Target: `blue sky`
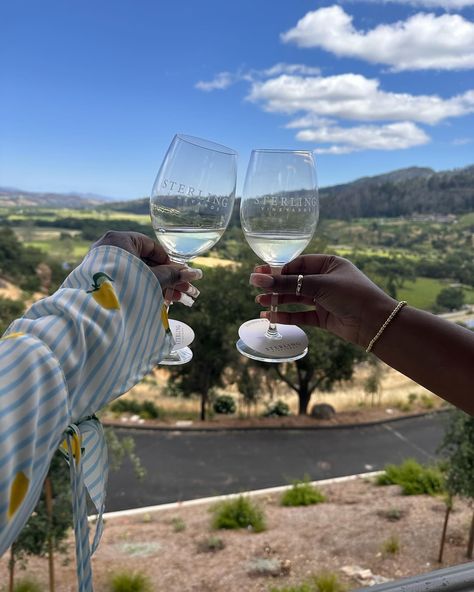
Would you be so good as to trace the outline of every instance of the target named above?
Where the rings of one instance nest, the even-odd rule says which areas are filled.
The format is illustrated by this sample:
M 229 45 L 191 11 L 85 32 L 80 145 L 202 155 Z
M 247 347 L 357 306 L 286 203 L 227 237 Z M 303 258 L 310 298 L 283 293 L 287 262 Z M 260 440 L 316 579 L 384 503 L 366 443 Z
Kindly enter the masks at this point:
M 322 2 L 303 0 L 241 0 L 227 3 L 220 0 L 106 0 L 54 1 L 20 0 L 3 3 L 0 9 L 0 185 L 35 191 L 75 191 L 96 193 L 125 199 L 148 195 L 166 148 L 176 132 L 202 136 L 238 150 L 240 184 L 252 147 L 315 149 L 320 186 L 326 186 L 411 165 L 428 166 L 440 171 L 474 163 L 474 0 L 418 0 Z

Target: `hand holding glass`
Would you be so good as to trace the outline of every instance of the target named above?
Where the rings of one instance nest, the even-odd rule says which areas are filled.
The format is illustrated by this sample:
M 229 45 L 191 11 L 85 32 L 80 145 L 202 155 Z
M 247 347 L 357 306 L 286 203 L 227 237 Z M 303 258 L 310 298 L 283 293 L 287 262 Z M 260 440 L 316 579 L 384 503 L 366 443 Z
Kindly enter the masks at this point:
M 254 150 L 251 156 L 244 185 L 240 211 L 242 229 L 247 241 L 254 252 L 270 266 L 273 275 L 279 275 L 283 266 L 301 253 L 309 243 L 315 231 L 318 222 L 319 208 L 316 174 L 312 153 L 304 151 L 268 150 Z M 277 363 L 297 360 L 307 354 L 308 338 L 299 327 L 274 323 L 272 314 L 269 323 L 268 319 L 256 319 L 246 322 L 240 327 L 237 348 L 243 355 L 256 360 Z M 271 312 L 275 314 L 277 307 L 277 294 L 272 297 Z

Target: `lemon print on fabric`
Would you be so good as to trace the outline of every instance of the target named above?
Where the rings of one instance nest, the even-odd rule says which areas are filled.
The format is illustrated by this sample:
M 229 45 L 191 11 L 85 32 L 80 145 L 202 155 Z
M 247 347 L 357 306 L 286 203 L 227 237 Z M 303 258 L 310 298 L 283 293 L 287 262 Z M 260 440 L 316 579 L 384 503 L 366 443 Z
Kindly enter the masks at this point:
M 8 519 L 11 519 L 17 510 L 20 506 L 25 497 L 29 487 L 29 480 L 24 473 L 21 471 L 16 474 L 16 475 L 11 485 L 10 492 L 10 499 L 8 511 Z
M 114 289 L 111 284 L 113 281 L 105 272 L 98 272 L 93 275 L 92 280 L 93 280 L 92 289 L 88 290 L 87 293 L 91 293 L 96 302 L 105 309 L 119 309 L 120 305 Z
M 171 333 L 171 331 L 169 325 L 168 315 L 167 306 L 163 304 L 161 311 L 161 319 L 164 327 L 167 334 Z
M 82 444 L 81 440 L 78 435 L 74 433 L 72 438 L 71 445 L 72 453 L 74 457 L 77 466 L 81 458 L 82 450 Z M 67 443 L 67 439 L 64 439 L 60 446 L 63 451 L 67 454 L 69 453 L 68 445 Z
M 9 335 L 3 337 L 1 338 L 5 340 L 7 339 L 11 339 L 19 337 L 25 334 L 22 332 L 14 332 L 16 333 L 7 334 Z

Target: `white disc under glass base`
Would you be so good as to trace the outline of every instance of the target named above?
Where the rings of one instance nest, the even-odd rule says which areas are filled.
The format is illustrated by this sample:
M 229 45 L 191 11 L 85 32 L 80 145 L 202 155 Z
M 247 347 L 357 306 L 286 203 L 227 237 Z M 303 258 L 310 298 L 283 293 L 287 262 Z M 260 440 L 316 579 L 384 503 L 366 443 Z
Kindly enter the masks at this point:
M 165 358 L 159 362 L 159 365 L 169 366 L 180 365 L 186 364 L 192 360 L 193 356 L 192 350 L 188 347 L 185 347 L 178 350 L 173 351 Z
M 269 325 L 268 319 L 256 319 L 245 322 L 239 329 L 239 340 L 236 345 L 238 351 L 249 358 L 261 361 L 276 363 L 295 361 L 305 356 L 308 350 L 308 340 L 307 336 L 303 330 L 296 326 L 279 324 L 276 325 L 280 338 L 270 338 L 265 335 Z
M 186 324 L 169 318 L 169 326 L 175 341 L 175 345 L 173 351 L 165 358 L 158 363 L 161 365 L 180 365 L 189 362 L 193 356 L 192 350 L 188 347 L 194 339 L 195 335 L 193 329 Z

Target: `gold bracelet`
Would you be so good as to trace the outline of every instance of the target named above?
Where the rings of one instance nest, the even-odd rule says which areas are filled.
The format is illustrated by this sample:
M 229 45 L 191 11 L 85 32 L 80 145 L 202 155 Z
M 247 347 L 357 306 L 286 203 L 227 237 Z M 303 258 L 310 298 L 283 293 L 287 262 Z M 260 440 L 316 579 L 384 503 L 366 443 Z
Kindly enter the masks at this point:
M 376 335 L 372 339 L 366 348 L 366 352 L 370 352 L 378 339 L 389 324 L 401 309 L 403 306 L 407 305 L 407 301 L 400 301 L 380 328 Z

